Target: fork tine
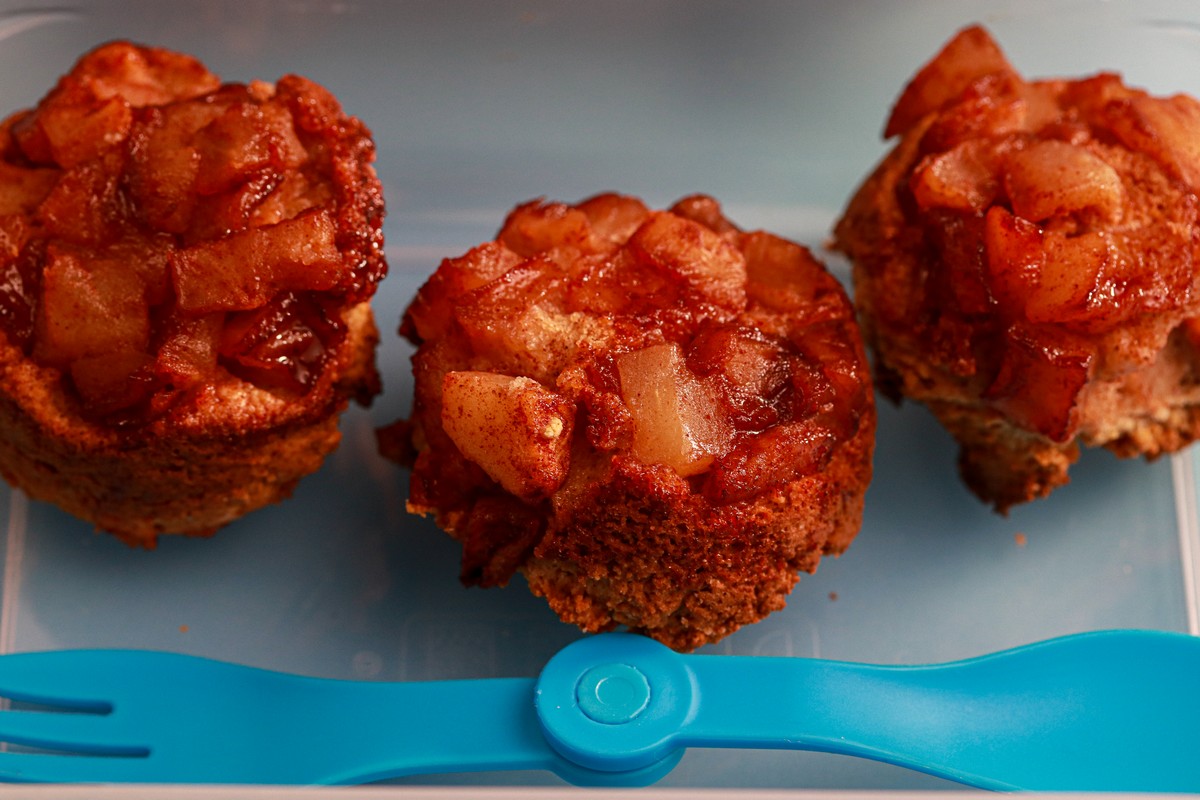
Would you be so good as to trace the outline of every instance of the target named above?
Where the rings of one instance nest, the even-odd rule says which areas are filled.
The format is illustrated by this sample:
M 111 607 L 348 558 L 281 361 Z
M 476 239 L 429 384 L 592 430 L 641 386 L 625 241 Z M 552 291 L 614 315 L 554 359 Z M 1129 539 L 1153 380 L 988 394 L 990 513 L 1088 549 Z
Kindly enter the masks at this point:
M 100 699 L 104 675 L 79 669 L 79 661 L 62 652 L 8 654 L 0 659 L 0 696 L 20 701 L 36 702 L 56 707 L 83 711 L 102 712 L 109 708 L 109 704 Z
M 42 783 L 101 783 L 142 782 L 146 780 L 146 758 L 135 758 L 39 753 L 0 752 L 0 781 Z
M 101 755 L 124 756 L 141 756 L 148 752 L 147 746 L 115 741 L 123 732 L 110 717 L 90 714 L 69 714 L 39 711 L 9 711 L 0 712 L 0 741 L 32 747 Z

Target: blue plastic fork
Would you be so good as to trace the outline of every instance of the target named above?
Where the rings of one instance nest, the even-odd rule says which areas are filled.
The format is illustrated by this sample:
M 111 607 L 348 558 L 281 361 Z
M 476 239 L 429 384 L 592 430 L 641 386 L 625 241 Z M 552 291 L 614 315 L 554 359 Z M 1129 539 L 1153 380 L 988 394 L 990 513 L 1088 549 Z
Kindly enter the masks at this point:
M 404 683 L 354 682 L 295 676 L 183 655 L 140 651 L 70 651 L 0 656 L 0 691 L 14 706 L 0 713 L 0 778 L 13 781 L 304 784 L 355 783 L 415 774 L 522 769 L 548 770 L 579 784 L 645 785 L 667 774 L 687 747 L 777 748 L 826 751 L 888 762 L 974 786 L 1000 790 L 1200 791 L 1200 638 L 1152 631 L 1111 631 L 1074 635 L 963 661 L 927 666 L 883 666 L 801 658 L 681 655 L 639 635 L 609 634 L 582 639 L 551 658 L 540 677 Z

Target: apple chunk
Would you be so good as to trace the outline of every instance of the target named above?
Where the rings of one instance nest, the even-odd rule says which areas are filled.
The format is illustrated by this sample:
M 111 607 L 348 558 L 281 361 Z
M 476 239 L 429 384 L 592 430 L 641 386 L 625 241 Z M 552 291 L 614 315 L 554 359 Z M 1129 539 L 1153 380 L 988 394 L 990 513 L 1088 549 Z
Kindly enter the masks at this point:
M 525 500 L 535 500 L 552 494 L 565 480 L 569 466 L 574 409 L 566 399 L 529 378 L 474 371 L 449 372 L 443 377 L 441 423 L 446 433 L 466 458 L 475 463 L 507 491 Z
M 1114 223 L 1120 219 L 1124 197 L 1121 180 L 1116 170 L 1098 156 L 1084 148 L 1060 141 L 1052 140 L 1035 143 L 1009 155 L 1004 181 L 1015 215 L 1035 222 L 1092 208 L 1106 222 Z
M 971 26 L 961 31 L 943 47 L 941 51 L 912 78 L 896 103 L 885 128 L 884 137 L 888 138 L 905 132 L 927 114 L 938 110 L 953 100 L 978 79 L 993 73 L 1013 73 L 1013 68 L 991 36 L 981 26 Z
M 180 309 L 194 314 L 258 308 L 280 292 L 294 290 L 326 291 L 335 287 L 348 273 L 336 244 L 336 225 L 328 213 L 319 211 L 269 226 L 238 232 L 217 241 L 203 243 L 179 251 L 172 257 L 172 271 Z
M 617 358 L 622 396 L 634 419 L 633 455 L 642 462 L 664 464 L 685 477 L 703 472 L 730 447 L 733 433 L 732 426 L 714 391 L 687 369 L 679 345 L 662 344 L 623 354 Z
M 21 215 L 29 215 L 50 192 L 59 176 L 59 171 L 54 169 L 41 169 L 16 166 L 0 161 L 0 216 Z
M 38 311 L 34 355 L 40 362 L 61 367 L 79 359 L 117 351 L 145 352 L 150 336 L 150 319 L 145 286 L 139 272 L 118 259 L 98 257 L 87 258 L 86 254 L 53 246 L 48 249 L 47 263 L 43 273 L 40 303 Z
M 1200 145 L 1197 141 L 1196 131 L 1200 128 L 1200 102 L 1186 95 L 1178 95 L 1167 98 L 1152 97 L 1136 92 L 1125 102 L 1106 104 L 1104 112 L 1115 136 L 1132 150 L 1144 152 L 1164 166 L 1193 190 L 1200 188 Z
M 700 224 L 669 213 L 655 213 L 629 237 L 628 247 L 638 262 L 698 293 L 705 300 L 728 308 L 739 309 L 745 306 L 746 263 L 743 253 L 716 233 Z
M 915 200 L 922 210 L 941 208 L 970 213 L 977 213 L 987 208 L 995 199 L 999 186 L 994 162 L 997 158 L 987 142 L 969 140 L 958 144 L 948 151 L 926 157 L 917 167 L 910 182 Z

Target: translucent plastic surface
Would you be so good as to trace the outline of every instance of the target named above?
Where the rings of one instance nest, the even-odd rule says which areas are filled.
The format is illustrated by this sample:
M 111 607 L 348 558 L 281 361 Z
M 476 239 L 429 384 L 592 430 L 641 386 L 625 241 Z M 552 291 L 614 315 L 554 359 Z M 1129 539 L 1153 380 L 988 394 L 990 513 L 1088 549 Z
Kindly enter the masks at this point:
M 0 111 L 34 103 L 80 53 L 105 40 L 124 38 L 190 52 L 227 80 L 270 79 L 295 71 L 323 83 L 374 130 L 389 209 L 385 230 L 391 272 L 375 299 L 385 391 L 372 407 L 346 413 L 342 448 L 285 503 L 256 513 L 205 540 L 164 539 L 156 551 L 133 550 L 50 507 L 0 488 L 0 651 L 85 647 L 153 647 L 319 676 L 389 680 L 534 675 L 555 650 L 580 636 L 517 583 L 503 590 L 464 589 L 458 582 L 458 546 L 429 522 L 404 512 L 407 474 L 377 456 L 373 429 L 408 413 L 412 387 L 407 346 L 394 334 L 402 308 L 439 261 L 492 237 L 510 207 L 537 196 L 574 201 L 608 189 L 635 194 L 660 207 L 694 191 L 713 194 L 741 227 L 769 229 L 819 250 L 851 192 L 885 149 L 879 135 L 889 107 L 911 73 L 963 24 L 984 22 L 1026 76 L 1081 75 L 1110 69 L 1158 93 L 1200 93 L 1200 6 L 1189 2 L 668 2 L 240 2 L 3 3 L 0 15 Z M 806 656 L 888 663 L 944 662 L 1086 629 L 1132 627 L 1196 632 L 1196 484 L 1191 453 L 1150 464 L 1086 452 L 1065 489 L 1001 518 L 976 501 L 956 479 L 954 444 L 925 411 L 882 404 L 876 464 L 863 531 L 845 555 L 800 581 L 786 609 L 708 649 L 715 652 Z M 665 786 L 767 787 L 806 790 L 930 789 L 953 786 L 896 768 L 830 755 L 738 751 L 688 754 Z M 523 774 L 443 777 L 434 782 L 562 784 L 549 775 Z M 847 265 L 831 255 L 827 263 L 844 279 Z

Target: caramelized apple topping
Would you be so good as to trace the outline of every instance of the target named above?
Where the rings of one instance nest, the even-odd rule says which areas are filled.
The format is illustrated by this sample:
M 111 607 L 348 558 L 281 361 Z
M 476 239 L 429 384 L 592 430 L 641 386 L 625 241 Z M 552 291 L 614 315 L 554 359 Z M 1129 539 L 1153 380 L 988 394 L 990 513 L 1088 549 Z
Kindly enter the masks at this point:
M 1100 369 L 1116 374 L 1140 365 L 1162 349 L 1171 330 L 1200 313 L 1196 266 L 1197 192 L 1200 188 L 1200 104 L 1188 97 L 1155 98 L 1108 73 L 1081 80 L 1024 80 L 985 31 L 975 26 L 961 32 L 913 78 L 893 110 L 885 133 L 902 137 L 895 150 L 862 189 L 839 224 L 838 237 L 861 269 L 873 272 L 862 291 L 888 294 L 864 298 L 880 338 L 914 339 L 940 370 L 971 380 L 984 399 L 1028 429 L 1061 443 L 1077 434 L 1074 411 L 1082 386 Z M 884 263 L 893 251 L 918 253 L 919 270 Z M 889 199 L 881 187 L 896 176 L 898 196 Z M 895 215 L 880 225 L 879 203 Z M 902 242 L 897 231 L 913 232 Z
M 413 360 L 417 378 L 414 420 L 419 449 L 411 499 L 416 507 L 463 508 L 493 485 L 529 503 L 569 490 L 573 465 L 621 458 L 667 472 L 717 503 L 740 502 L 823 468 L 837 443 L 855 434 L 873 402 L 853 314 L 843 289 L 804 248 L 764 232 L 742 232 L 726 219 L 711 197 L 687 197 L 668 211 L 652 211 L 635 198 L 605 193 L 576 205 L 534 202 L 513 210 L 495 240 L 442 263 L 407 309 L 401 331 L 420 346 Z
M 481 467 L 507 491 L 523 499 L 537 499 L 553 494 L 566 478 L 575 409 L 564 397 L 525 377 L 513 377 L 487 372 L 463 371 L 447 373 L 443 381 L 441 421 L 446 433 L 467 458 Z
M 293 75 L 277 83 L 225 84 L 191 56 L 115 42 L 85 55 L 35 109 L 13 115 L 0 128 L 0 332 L 40 364 L 59 369 L 89 416 L 125 425 L 142 423 L 164 413 L 196 387 L 235 376 L 271 391 L 305 394 L 317 384 L 331 352 L 345 337 L 344 310 L 369 297 L 386 270 L 382 249 L 382 200 L 369 132 L 322 87 Z
M 325 364 L 330 352 L 344 337 L 347 327 L 336 314 L 336 309 L 325 304 L 320 296 L 309 293 L 290 293 L 274 297 L 265 306 L 227 316 L 216 346 L 219 363 L 232 373 L 264 388 L 302 393 L 314 383 Z
M 716 459 L 727 452 L 732 441 L 733 427 L 722 406 L 714 385 L 701 382 L 684 364 L 681 347 L 671 342 L 621 354 L 616 360 L 621 387 L 621 396 L 633 419 L 632 455 L 642 462 L 666 465 L 683 477 L 707 471 Z

